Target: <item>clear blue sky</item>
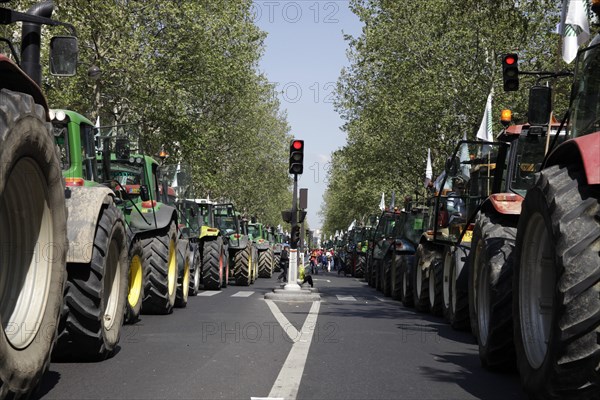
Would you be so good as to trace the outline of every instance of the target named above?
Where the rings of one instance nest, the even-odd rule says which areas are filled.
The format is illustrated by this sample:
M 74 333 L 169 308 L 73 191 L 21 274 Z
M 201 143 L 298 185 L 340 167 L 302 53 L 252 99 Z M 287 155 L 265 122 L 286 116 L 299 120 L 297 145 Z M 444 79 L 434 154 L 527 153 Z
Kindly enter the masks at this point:
M 321 208 L 322 197 L 327 185 L 325 180 L 328 161 L 331 153 L 345 144 L 346 136 L 340 129 L 343 122 L 334 110 L 332 102 L 335 86 L 341 70 L 348 62 L 346 55 L 347 43 L 343 38 L 344 33 L 359 37 L 362 27 L 361 21 L 349 10 L 348 1 L 281 1 L 255 0 L 253 7 L 256 24 L 269 35 L 266 40 L 266 52 L 261 62 L 261 69 L 268 77 L 271 82 L 276 82 L 282 107 L 287 113 L 292 135 L 296 138 L 305 140 L 305 151 L 304 172 L 299 181 L 299 188 L 308 188 L 308 221 L 312 229 L 320 228 L 321 222 L 318 213 Z

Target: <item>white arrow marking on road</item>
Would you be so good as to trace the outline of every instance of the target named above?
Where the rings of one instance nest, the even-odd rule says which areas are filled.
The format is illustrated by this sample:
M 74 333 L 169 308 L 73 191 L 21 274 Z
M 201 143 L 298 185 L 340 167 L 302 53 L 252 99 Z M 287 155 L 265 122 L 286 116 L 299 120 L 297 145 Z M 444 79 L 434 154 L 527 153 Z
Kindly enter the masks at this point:
M 300 383 L 315 329 L 320 305 L 320 301 L 314 301 L 308 315 L 299 334 L 294 343 L 282 368 L 268 396 L 270 398 L 292 400 L 296 399 L 299 389 Z M 272 300 L 266 300 L 268 305 Z M 281 313 L 281 318 L 287 320 Z M 274 314 L 278 321 L 278 317 Z M 269 305 L 272 311 L 271 305 Z
M 294 342 L 298 340 L 300 336 L 300 334 L 296 328 L 291 324 L 275 304 L 272 300 L 266 299 L 265 301 L 278 322 L 291 341 Z
M 376 299 L 382 302 L 386 302 L 388 300 L 375 296 Z
M 325 281 L 329 283 L 331 283 L 331 280 L 327 279 L 323 279 L 313 278 L 313 281 Z
M 254 291 L 240 291 L 236 293 L 232 295 L 230 296 L 232 297 L 248 297 L 255 293 Z
M 202 296 L 207 297 L 216 295 L 223 292 L 219 291 L 202 291 L 204 292 L 200 292 L 195 296 Z
M 336 295 L 337 299 L 343 301 L 356 301 L 356 298 L 354 296 L 350 296 Z

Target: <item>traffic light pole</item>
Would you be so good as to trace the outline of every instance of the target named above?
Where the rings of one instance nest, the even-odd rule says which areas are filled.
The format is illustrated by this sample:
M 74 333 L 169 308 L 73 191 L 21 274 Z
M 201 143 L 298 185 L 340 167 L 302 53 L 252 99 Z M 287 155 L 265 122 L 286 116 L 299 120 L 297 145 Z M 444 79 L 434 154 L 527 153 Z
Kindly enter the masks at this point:
M 297 282 L 298 249 L 297 251 L 298 242 L 292 239 L 290 245 L 289 265 L 287 283 L 284 288 L 286 290 L 301 290 L 301 289 Z M 293 194 L 292 201 L 291 229 L 293 233 L 297 225 L 297 197 L 298 175 L 294 174 Z

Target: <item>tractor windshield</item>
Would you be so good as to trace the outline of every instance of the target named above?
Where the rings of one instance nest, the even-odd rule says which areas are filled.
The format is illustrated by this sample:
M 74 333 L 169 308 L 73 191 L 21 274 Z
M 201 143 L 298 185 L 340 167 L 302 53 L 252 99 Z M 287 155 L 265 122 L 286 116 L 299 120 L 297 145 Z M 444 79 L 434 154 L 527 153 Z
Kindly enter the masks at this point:
M 528 189 L 532 187 L 535 182 L 535 174 L 539 169 L 544 158 L 545 149 L 547 137 L 539 135 L 529 135 L 525 134 L 519 136 L 519 140 L 514 143 L 510 146 L 517 146 L 516 161 L 514 169 L 512 173 L 511 188 L 514 192 L 524 197 Z M 559 138 L 559 143 L 565 139 L 564 130 Z M 550 135 L 553 136 L 557 133 L 555 128 Z
M 217 224 L 219 229 L 225 232 L 228 230 L 236 231 L 236 224 L 234 218 L 235 217 L 227 216 L 222 216 L 216 215 L 215 218 Z
M 573 86 L 572 121 L 572 127 L 573 137 L 581 136 L 595 132 L 600 131 L 600 39 L 596 38 L 590 47 L 583 50 L 579 53 Z
M 253 238 L 258 238 L 259 236 L 259 231 L 257 227 L 253 225 L 248 225 L 248 235 L 252 235 Z

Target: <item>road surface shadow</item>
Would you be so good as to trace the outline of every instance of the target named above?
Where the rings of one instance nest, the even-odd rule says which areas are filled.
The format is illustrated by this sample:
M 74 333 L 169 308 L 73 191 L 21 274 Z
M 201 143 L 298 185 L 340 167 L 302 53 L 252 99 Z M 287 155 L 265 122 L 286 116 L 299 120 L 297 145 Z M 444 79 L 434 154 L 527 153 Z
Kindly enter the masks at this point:
M 61 374 L 55 371 L 49 370 L 43 376 L 41 380 L 40 384 L 35 392 L 33 393 L 32 398 L 34 400 L 38 400 L 42 398 L 46 395 L 57 385 L 61 378 Z
M 436 355 L 436 360 L 444 365 L 450 363 L 461 367 L 462 372 L 458 373 L 453 369 L 447 366 L 436 368 L 425 366 L 420 367 L 424 375 L 431 379 L 441 382 L 450 382 L 458 385 L 477 398 L 483 400 L 503 400 L 507 399 L 516 400 L 527 400 L 527 397 L 521 388 L 518 374 L 516 372 L 508 373 L 500 373 L 488 371 L 482 368 L 479 363 L 479 358 L 473 355 L 461 353 L 446 353 L 441 355 Z M 502 388 L 501 393 L 490 393 L 490 387 L 495 387 Z M 507 387 L 507 379 L 515 384 Z

